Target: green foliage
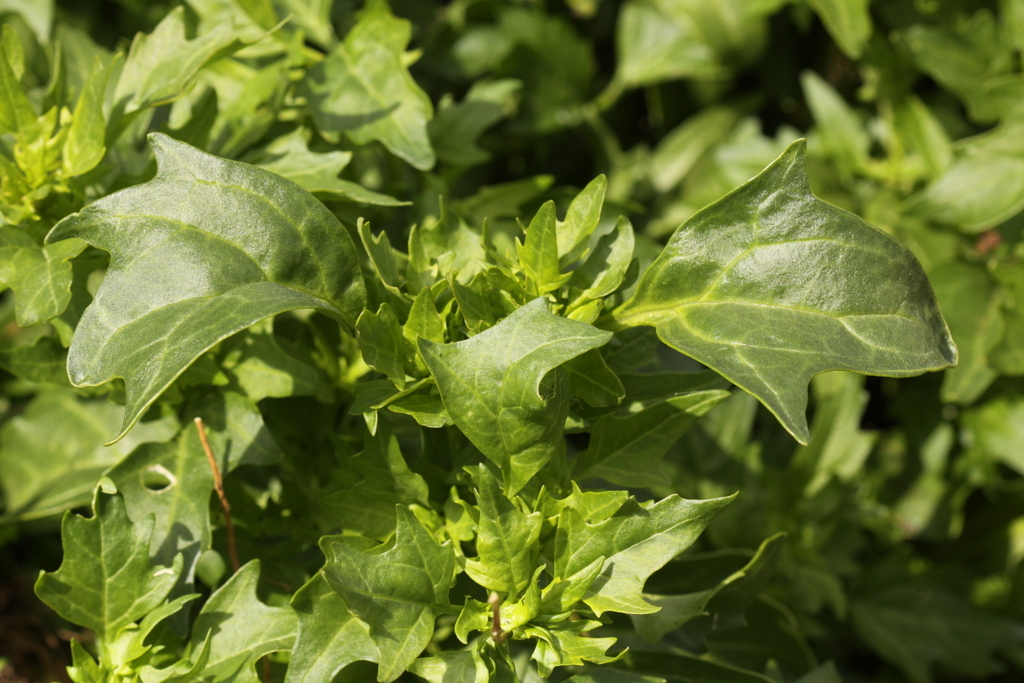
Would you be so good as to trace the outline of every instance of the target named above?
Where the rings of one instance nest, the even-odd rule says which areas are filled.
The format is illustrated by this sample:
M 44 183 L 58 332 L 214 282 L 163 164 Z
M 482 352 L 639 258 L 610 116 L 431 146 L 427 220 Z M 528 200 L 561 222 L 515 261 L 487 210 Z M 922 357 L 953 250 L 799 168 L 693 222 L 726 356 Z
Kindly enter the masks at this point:
M 92 632 L 71 642 L 68 674 L 75 683 L 430 681 L 619 683 L 1012 680 L 1024 674 L 1024 488 L 1024 265 L 1024 152 L 1022 148 L 1024 5 L 1018 0 L 567 0 L 564 4 L 502 0 L 192 0 L 149 3 L 119 0 L 116 23 L 108 2 L 0 2 L 0 566 L 38 577 L 35 594 L 69 627 Z M 42 573 L 30 548 L 55 540 L 59 515 L 63 561 Z

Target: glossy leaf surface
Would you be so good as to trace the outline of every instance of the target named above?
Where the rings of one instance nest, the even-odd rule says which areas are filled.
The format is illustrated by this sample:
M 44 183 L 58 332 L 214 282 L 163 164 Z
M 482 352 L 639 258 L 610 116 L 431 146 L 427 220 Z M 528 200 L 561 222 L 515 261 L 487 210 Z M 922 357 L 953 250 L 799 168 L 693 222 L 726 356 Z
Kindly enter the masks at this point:
M 956 364 L 956 350 L 920 265 L 905 247 L 855 216 L 815 198 L 808 188 L 801 142 L 795 144 L 761 174 L 688 220 L 673 236 L 666 248 L 642 277 L 635 296 L 614 313 L 620 325 L 654 325 L 664 342 L 710 367 L 759 398 L 801 443 L 809 438 L 806 420 L 807 382 L 819 372 L 842 369 L 889 376 L 907 376 Z
M 217 342 L 266 317 L 295 308 L 315 308 L 351 325 L 362 306 L 365 292 L 353 243 L 337 219 L 304 190 L 276 175 L 248 165 L 214 157 L 160 134 L 150 138 L 158 159 L 158 176 L 148 183 L 110 195 L 59 223 L 47 237 L 52 241 L 75 236 L 112 253 L 110 267 L 94 301 L 82 317 L 69 352 L 69 373 L 77 386 L 97 385 L 119 376 L 125 380 L 127 402 L 121 437 L 166 387 L 198 356 Z

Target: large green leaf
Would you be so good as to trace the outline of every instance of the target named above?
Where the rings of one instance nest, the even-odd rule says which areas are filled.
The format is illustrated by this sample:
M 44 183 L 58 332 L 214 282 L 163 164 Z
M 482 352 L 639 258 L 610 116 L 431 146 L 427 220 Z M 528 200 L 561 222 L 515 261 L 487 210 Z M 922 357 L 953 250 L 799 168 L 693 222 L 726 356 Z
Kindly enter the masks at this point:
M 599 557 L 605 557 L 603 569 L 591 585 L 583 600 L 599 616 L 608 610 L 630 614 L 647 614 L 659 609 L 642 598 L 643 586 L 649 576 L 693 543 L 716 513 L 731 502 L 732 497 L 698 501 L 671 496 L 657 503 L 642 505 L 631 499 L 611 516 L 599 522 L 590 523 L 573 507 L 564 508 L 559 519 L 555 553 L 555 576 L 568 577 L 584 569 Z
M 980 135 L 958 141 L 955 157 L 950 167 L 909 204 L 913 210 L 939 222 L 953 226 L 967 233 L 977 233 L 993 228 L 1016 215 L 1024 208 L 1024 150 L 1020 142 L 1024 127 L 1019 120 L 1012 119 Z
M 193 627 L 190 645 L 193 653 L 199 652 L 208 638 L 210 643 L 207 663 L 197 680 L 203 683 L 259 683 L 253 666 L 259 658 L 271 652 L 290 650 L 295 640 L 297 621 L 294 611 L 289 606 L 277 607 L 268 606 L 258 599 L 256 592 L 260 576 L 260 564 L 257 559 L 244 566 L 211 596 L 197 617 Z
M 485 455 L 502 469 L 507 493 L 515 493 L 555 455 L 564 451 L 563 427 L 568 408 L 569 395 L 560 373 L 548 374 L 564 362 L 607 343 L 612 335 L 586 324 L 555 316 L 548 312 L 546 300 L 538 298 L 513 313 L 492 328 L 465 341 L 448 344 L 437 344 L 420 339 L 420 351 L 436 382 L 447 412 L 456 424 Z M 542 385 L 547 375 L 550 381 Z
M 454 582 L 455 555 L 450 543 L 439 546 L 409 509 L 399 504 L 397 508 L 397 527 L 393 542 L 364 552 L 326 536 L 322 545 L 328 561 L 323 571 L 331 585 L 342 596 L 352 612 L 370 627 L 370 635 L 380 652 L 378 680 L 384 683 L 394 680 L 416 659 L 429 643 L 434 631 L 434 621 L 439 614 L 451 611 L 448 594 Z
M 621 655 L 607 655 L 606 651 L 616 642 L 616 638 L 594 638 L 588 632 L 601 626 L 601 622 L 595 621 L 579 620 L 563 622 L 546 626 L 531 626 L 524 629 L 525 634 L 534 637 L 538 643 L 531 658 L 536 662 L 540 676 L 549 677 L 556 666 L 579 666 L 587 662 L 602 664 L 614 661 Z
M 322 573 L 318 573 L 293 596 L 291 604 L 298 616 L 298 627 L 295 645 L 291 654 L 285 683 L 317 683 L 331 680 L 343 668 L 356 661 L 376 661 L 378 657 L 377 649 L 369 634 L 368 627 L 349 612 L 344 600 L 333 589 Z
M 405 51 L 411 37 L 411 26 L 408 21 L 394 17 L 383 2 L 371 3 L 361 14 L 358 22 L 332 54 L 310 70 L 300 89 L 309 100 L 317 127 L 328 135 L 343 132 L 355 143 L 361 145 L 377 140 L 398 156 L 420 170 L 430 169 L 435 164 L 435 155 L 428 137 L 427 124 L 432 115 L 432 103 L 408 73 Z
M 727 576 L 712 588 L 676 595 L 655 595 L 645 594 L 645 598 L 662 609 L 654 613 L 635 615 L 631 617 L 639 636 L 651 642 L 657 642 L 666 634 L 695 619 L 703 618 L 705 630 L 731 629 L 742 625 L 744 612 L 749 605 L 767 585 L 773 575 L 776 563 L 784 542 L 783 534 L 777 534 L 762 543 L 756 554 L 741 568 Z M 681 563 L 676 570 L 683 575 L 692 568 Z
M 805 412 L 808 382 L 814 374 L 837 369 L 895 377 L 909 376 L 955 364 L 958 355 L 926 277 L 915 257 L 896 240 L 849 213 L 820 200 L 811 194 L 804 166 L 804 143 L 800 140 L 759 175 L 695 215 L 678 229 L 662 253 L 643 275 L 633 298 L 613 313 L 621 326 L 654 325 L 665 343 L 712 368 L 760 399 L 802 444 L 809 438 Z
M 93 505 L 93 518 L 86 519 L 67 512 L 61 524 L 62 541 L 65 553 L 58 571 L 41 573 L 34 588 L 37 596 L 64 618 L 74 623 L 91 629 L 101 638 L 114 637 L 120 629 L 143 617 L 162 602 L 175 583 L 181 570 L 181 559 L 177 558 L 172 566 L 164 568 L 155 567 L 150 563 L 149 549 L 154 521 L 152 516 L 136 524 L 130 521 L 119 494 L 107 494 L 97 489 Z
M 76 386 L 94 386 L 121 376 L 125 380 L 126 409 L 120 437 L 127 432 L 151 403 L 202 353 L 223 339 L 271 315 L 298 308 L 315 308 L 351 326 L 362 309 L 365 296 L 354 243 L 334 216 L 302 188 L 272 173 L 244 164 L 215 157 L 155 133 L 149 137 L 157 156 L 158 174 L 152 181 L 108 196 L 60 222 L 47 237 L 51 242 L 75 235 L 111 253 L 111 264 L 94 300 L 82 316 L 69 352 L 69 375 Z

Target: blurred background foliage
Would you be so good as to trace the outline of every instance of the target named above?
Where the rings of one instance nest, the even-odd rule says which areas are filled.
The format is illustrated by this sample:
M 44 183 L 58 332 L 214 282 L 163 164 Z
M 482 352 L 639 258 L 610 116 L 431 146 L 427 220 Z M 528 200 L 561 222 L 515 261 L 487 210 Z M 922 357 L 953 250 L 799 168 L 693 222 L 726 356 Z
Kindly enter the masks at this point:
M 669 451 L 657 494 L 702 498 L 742 492 L 699 540 L 700 559 L 731 571 L 743 566 L 765 538 L 782 531 L 774 577 L 732 629 L 718 629 L 699 617 L 665 636 L 669 643 L 782 681 L 1012 681 L 1024 679 L 1024 100 L 1024 0 L 390 0 L 391 10 L 412 23 L 410 73 L 434 105 L 427 129 L 436 164 L 333 133 L 316 106 L 316 69 L 352 25 L 357 0 L 187 0 L 0 0 L 4 39 L 21 44 L 21 82 L 39 102 L 75 102 L 95 62 L 107 64 L 177 7 L 189 37 L 228 23 L 256 38 L 290 14 L 291 22 L 276 37 L 210 62 L 167 98 L 131 120 L 109 145 L 103 165 L 77 184 L 22 187 L 8 174 L 0 191 L 7 222 L 38 225 L 41 231 L 97 196 L 148 178 L 156 171 L 143 134 L 158 129 L 232 159 L 273 162 L 272 142 L 299 124 L 316 131 L 309 149 L 351 153 L 340 179 L 401 202 L 353 203 L 350 186 L 319 195 L 348 224 L 364 216 L 402 245 L 411 225 L 437 216 L 445 205 L 472 224 L 507 233 L 548 198 L 564 203 L 599 172 L 609 175 L 606 231 L 621 212 L 637 226 L 637 255 L 650 261 L 677 225 L 766 166 L 795 138 L 808 137 L 811 182 L 817 196 L 859 215 L 903 241 L 924 264 L 961 353 L 958 368 L 900 381 L 830 372 L 812 384 L 812 441 L 800 447 L 751 396 L 738 392 L 698 421 Z M 144 443 L 171 439 L 190 388 L 244 380 L 244 351 L 226 346 L 192 368 L 128 439 L 104 449 L 120 420 L 117 388 L 72 392 L 56 361 L 72 324 L 56 320 L 43 332 L 16 324 L 14 298 L 9 291 L 0 303 L 0 490 L 0 660 L 6 681 L 63 679 L 70 633 L 30 595 L 35 573 L 59 564 L 58 513 L 84 505 L 95 482 Z M 335 418 L 317 396 L 317 374 L 303 396 L 269 394 L 256 400 L 284 458 L 274 471 L 241 471 L 234 496 L 247 555 L 259 545 L 285 585 L 319 562 L 309 539 L 283 538 L 272 509 L 284 481 L 320 476 L 331 468 L 312 423 Z M 282 315 L 270 337 L 292 351 L 311 338 L 330 354 L 354 351 L 316 322 Z M 648 590 L 703 591 L 702 573 L 683 556 L 675 575 L 657 574 Z M 85 303 L 106 257 L 92 249 L 73 261 Z M 669 367 L 649 337 L 622 367 L 652 373 Z

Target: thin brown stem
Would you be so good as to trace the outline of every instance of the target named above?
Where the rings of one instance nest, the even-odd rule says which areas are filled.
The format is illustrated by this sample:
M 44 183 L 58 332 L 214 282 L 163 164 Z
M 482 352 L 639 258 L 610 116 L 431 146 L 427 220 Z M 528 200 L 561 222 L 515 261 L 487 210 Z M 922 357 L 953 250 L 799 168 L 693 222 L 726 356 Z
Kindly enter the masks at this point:
M 492 608 L 492 615 L 491 638 L 496 645 L 504 640 L 509 635 L 502 630 L 500 622 L 500 597 L 495 591 L 489 594 L 488 602 Z
M 207 438 L 203 421 L 199 416 L 194 419 L 202 446 L 213 474 L 215 488 L 224 514 L 229 555 L 234 573 L 239 570 L 240 566 L 237 554 L 234 529 L 230 512 L 230 506 L 223 485 L 223 481 L 221 473 Z

